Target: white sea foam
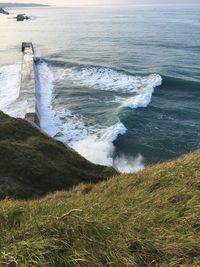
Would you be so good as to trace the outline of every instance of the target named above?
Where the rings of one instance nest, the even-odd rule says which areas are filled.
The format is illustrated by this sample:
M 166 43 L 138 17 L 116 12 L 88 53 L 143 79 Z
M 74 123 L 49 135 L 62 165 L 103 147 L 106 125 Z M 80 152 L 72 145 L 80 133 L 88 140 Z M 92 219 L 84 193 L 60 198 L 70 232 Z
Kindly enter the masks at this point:
M 111 143 L 115 141 L 118 137 L 120 135 L 124 135 L 127 131 L 127 130 L 123 123 L 119 122 L 117 123 L 116 124 L 111 126 L 106 129 L 103 129 L 101 132 L 101 138 L 102 140 L 106 140 Z
M 99 140 L 94 137 L 92 137 L 90 138 L 84 139 L 74 144 L 74 149 L 80 153 L 83 156 L 90 161 L 96 164 L 104 165 L 108 166 L 112 166 L 113 164 L 113 156 L 115 149 L 114 145 L 111 143 L 107 141 Z
M 150 75 L 146 80 L 145 84 L 143 84 L 139 90 L 138 90 L 136 95 L 132 97 L 129 98 L 122 103 L 122 106 L 127 106 L 131 108 L 137 108 L 142 107 L 144 108 L 148 106 L 151 101 L 152 95 L 154 91 L 155 87 L 160 86 L 162 83 L 162 79 L 160 75 Z
M 5 66 L 0 68 L 0 109 L 4 109 L 5 108 L 10 104 L 18 97 L 19 93 L 20 72 L 20 66 L 18 65 L 8 65 L 10 66 Z
M 19 103 L 18 100 L 20 84 L 20 69 L 21 69 L 20 65 L 14 64 L 16 65 L 11 65 L 5 66 L 0 68 L 0 110 L 14 117 L 24 117 L 25 113 L 25 109 L 24 108 L 26 103 Z
M 40 126 L 42 129 L 50 135 L 53 136 L 57 133 L 57 129 L 55 125 L 54 116 L 55 118 L 55 113 L 52 106 L 53 90 L 54 75 L 53 74 L 46 63 L 42 62 L 43 63 L 37 64 L 37 71 L 38 75 L 37 80 L 37 93 L 38 97 L 37 102 L 37 109 L 39 114 Z
M 112 126 L 105 129 L 102 129 L 98 131 L 94 134 L 85 138 L 85 139 L 75 142 L 73 146 L 75 150 L 76 150 L 83 156 L 90 161 L 97 164 L 111 166 L 113 165 L 113 157 L 115 150 L 113 143 L 118 137 L 120 135 L 121 135 L 125 134 L 127 130 L 124 125 L 120 122 Z
M 161 84 L 161 79 L 160 75 L 154 74 L 147 76 L 141 76 L 129 74 L 119 71 L 101 67 L 72 67 L 66 69 L 62 74 L 62 78 L 67 77 L 71 79 L 76 85 L 85 86 L 95 89 L 100 90 L 110 91 L 124 93 L 136 93 L 144 88 L 157 86 Z
M 114 160 L 113 165 L 119 172 L 124 173 L 130 173 L 137 172 L 143 169 L 144 169 L 143 156 L 139 154 L 138 156 L 134 158 L 135 157 L 128 157 L 124 155 L 122 155 L 118 157 Z

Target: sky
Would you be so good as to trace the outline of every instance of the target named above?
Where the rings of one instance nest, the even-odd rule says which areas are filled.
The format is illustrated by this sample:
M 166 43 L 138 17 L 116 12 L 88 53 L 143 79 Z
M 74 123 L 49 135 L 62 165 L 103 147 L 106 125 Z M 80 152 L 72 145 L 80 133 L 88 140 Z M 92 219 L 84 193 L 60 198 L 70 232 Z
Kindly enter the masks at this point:
M 38 3 L 42 4 L 59 5 L 76 5 L 97 4 L 101 5 L 108 4 L 188 4 L 188 3 L 192 4 L 192 3 L 196 4 L 200 4 L 200 0 L 6 0 L 0 0 L 0 4 L 2 2 L 6 2 L 25 3 Z

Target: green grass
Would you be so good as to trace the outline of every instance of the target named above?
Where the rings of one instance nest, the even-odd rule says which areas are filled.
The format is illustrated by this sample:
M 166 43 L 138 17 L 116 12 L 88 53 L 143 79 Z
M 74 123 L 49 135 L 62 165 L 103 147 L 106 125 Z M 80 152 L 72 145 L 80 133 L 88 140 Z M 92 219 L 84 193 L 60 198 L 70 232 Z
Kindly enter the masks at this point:
M 200 152 L 199 150 L 178 159 L 150 167 L 136 174 L 128 175 L 118 175 L 108 180 L 95 185 L 89 184 L 82 184 L 67 192 L 58 192 L 39 200 L 25 201 L 15 201 L 7 200 L 1 201 L 0 210 L 0 267 L 27 267 L 102 266 L 165 267 L 195 267 L 200 266 L 200 205 Z
M 95 165 L 86 160 L 74 151 L 60 142 L 56 141 L 49 137 L 43 134 L 36 128 L 24 120 L 12 118 L 0 112 L 0 200 L 9 197 L 18 199 L 21 198 L 35 198 L 57 190 L 62 190 L 67 189 L 82 182 L 96 182 L 101 181 L 116 173 L 116 171 L 112 168 Z

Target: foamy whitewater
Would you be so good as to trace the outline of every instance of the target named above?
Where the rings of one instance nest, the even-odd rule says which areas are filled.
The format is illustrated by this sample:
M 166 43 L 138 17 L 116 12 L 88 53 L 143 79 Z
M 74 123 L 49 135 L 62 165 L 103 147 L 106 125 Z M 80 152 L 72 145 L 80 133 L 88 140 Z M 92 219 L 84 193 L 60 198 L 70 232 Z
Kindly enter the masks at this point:
M 60 79 L 68 78 L 75 84 L 78 86 L 84 86 L 98 90 L 116 92 L 124 94 L 130 94 L 135 93 L 135 96 L 126 98 L 116 96 L 115 102 L 120 102 L 123 106 L 127 106 L 131 108 L 147 107 L 151 100 L 152 95 L 156 86 L 160 86 L 162 83 L 162 79 L 160 75 L 154 74 L 145 77 L 139 76 L 135 76 L 119 71 L 113 70 L 108 68 L 96 67 L 81 67 L 83 68 L 71 67 L 73 68 L 63 69 L 60 74 Z
M 79 114 L 75 114 L 69 110 L 56 110 L 53 105 L 54 93 L 54 87 L 56 83 L 62 80 L 67 79 L 77 86 L 86 86 L 94 90 L 118 92 L 125 95 L 121 97 L 116 95 L 116 101 L 120 104 L 119 108 L 124 106 L 128 106 L 132 108 L 145 107 L 150 103 L 155 87 L 160 85 L 162 80 L 160 76 L 155 74 L 144 77 L 130 75 L 114 70 L 106 68 L 90 67 L 77 68 L 73 67 L 66 68 L 60 67 L 52 67 L 51 69 L 45 61 L 39 60 L 40 61 L 37 65 L 37 89 L 38 97 L 37 102 L 41 129 L 48 134 L 70 146 L 91 162 L 102 165 L 113 166 L 119 171 L 129 173 L 144 169 L 143 158 L 140 154 L 135 158 L 122 155 L 114 157 L 115 149 L 113 142 L 117 139 L 119 135 L 123 135 L 127 132 L 126 128 L 118 118 L 116 123 L 105 128 L 100 125 L 94 125 L 86 126 L 86 119 Z M 10 66 L 6 66 L 0 69 L 0 81 L 1 85 L 0 94 L 1 98 L 0 105 L 0 109 L 12 116 L 19 117 L 24 117 L 23 106 L 17 99 L 19 92 L 20 68 L 17 64 Z
M 15 114 L 16 110 L 14 111 L 13 112 L 12 105 L 19 95 L 20 77 L 20 65 L 12 65 L 8 66 L 2 67 L 0 69 L 0 110 L 4 111 L 5 113 L 9 113 L 10 115 L 14 114 L 16 116 L 20 115 L 16 113 Z

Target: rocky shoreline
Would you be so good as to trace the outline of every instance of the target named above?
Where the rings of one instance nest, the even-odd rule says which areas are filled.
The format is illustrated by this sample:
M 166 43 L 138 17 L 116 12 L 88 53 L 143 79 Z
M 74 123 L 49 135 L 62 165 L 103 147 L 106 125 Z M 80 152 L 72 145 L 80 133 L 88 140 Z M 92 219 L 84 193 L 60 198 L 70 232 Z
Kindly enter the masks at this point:
M 18 20 L 16 21 L 21 21 L 28 20 L 31 18 L 25 14 L 16 14 L 18 15 L 12 18 Z M 0 8 L 0 14 L 6 15 L 10 15 L 10 13 L 3 8 Z
M 9 15 L 9 12 L 6 11 L 2 8 L 0 8 L 0 14 Z
M 19 14 L 15 17 L 17 21 L 21 21 L 28 20 L 31 18 L 25 14 Z

